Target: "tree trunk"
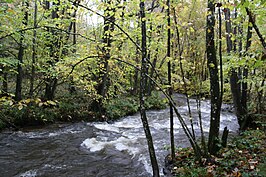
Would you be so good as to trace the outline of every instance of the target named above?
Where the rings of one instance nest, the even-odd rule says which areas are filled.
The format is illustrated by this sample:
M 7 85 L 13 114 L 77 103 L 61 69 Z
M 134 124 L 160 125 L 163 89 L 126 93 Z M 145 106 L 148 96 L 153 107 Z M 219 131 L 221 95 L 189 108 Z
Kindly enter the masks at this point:
M 44 100 L 53 100 L 55 96 L 55 92 L 57 85 L 57 79 L 55 78 L 47 78 L 46 80 L 47 84 L 46 82 L 45 93 Z
M 35 70 L 36 54 L 36 39 L 37 33 L 35 28 L 33 32 L 32 47 L 32 64 L 31 68 L 30 85 L 30 89 L 29 94 L 32 99 L 33 96 L 34 86 Z M 37 25 L 37 13 L 38 9 L 37 4 L 37 0 L 35 0 L 34 5 L 34 26 L 36 29 Z
M 73 40 L 72 43 L 74 48 L 73 51 L 74 55 L 76 52 L 77 37 L 76 32 L 76 13 L 77 9 L 74 14 L 73 18 L 75 18 L 74 21 L 71 26 L 73 26 L 73 34 L 74 32 L 73 36 Z M 76 89 L 74 84 L 73 77 L 70 78 L 69 90 L 70 94 L 72 94 L 76 92 Z M 73 4 L 77 7 L 76 3 Z
M 227 51 L 227 53 L 230 53 L 232 50 L 233 45 L 232 44 L 231 36 L 232 28 L 230 16 L 231 14 L 230 15 L 230 10 L 229 8 L 225 8 L 224 11 L 225 19 L 226 35 Z
M 239 83 L 238 73 L 236 72 L 234 68 L 231 69 L 230 80 L 230 84 L 233 101 L 233 105 L 234 103 L 235 110 L 239 125 L 241 125 L 241 121 L 243 118 L 243 114 L 241 102 L 241 93 Z
M 222 105 L 223 95 L 224 90 L 223 89 L 223 68 L 222 51 L 222 27 L 221 10 L 219 5 L 218 9 L 219 19 L 219 57 L 220 63 L 219 61 L 220 65 L 220 88 L 221 86 L 220 93 L 220 105 Z M 231 42 L 229 43 L 227 44 L 231 46 L 229 47 L 232 48 L 232 44 L 231 35 L 229 35 L 227 40 Z M 230 25 L 228 25 L 228 27 L 230 30 L 231 31 L 230 15 L 230 12 L 229 14 L 229 20 L 228 22 Z M 227 30 L 227 27 L 226 28 Z
M 152 136 L 150 131 L 145 108 L 144 103 L 145 103 L 144 99 L 145 93 L 145 89 L 147 78 L 146 74 L 148 74 L 147 71 L 147 53 L 146 34 L 146 29 L 145 12 L 145 8 L 144 1 L 141 1 L 140 4 L 141 27 L 142 35 L 142 55 L 141 70 L 140 89 L 140 110 L 141 118 L 143 125 L 143 126 L 147 141 L 149 153 L 153 171 L 153 177 L 159 177 L 159 169 L 154 148 Z
M 17 73 L 16 82 L 15 99 L 16 101 L 20 101 L 22 98 L 22 88 L 23 72 L 22 68 L 24 53 L 24 43 L 23 45 L 24 39 L 24 32 L 22 32 L 21 31 L 20 36 L 21 34 L 19 44 L 18 60 Z M 27 26 L 28 20 L 28 14 L 27 10 L 29 6 L 29 4 L 26 0 L 24 5 L 26 6 L 26 10 L 24 14 L 23 25 L 26 26 Z
M 173 162 L 175 158 L 175 152 L 174 135 L 174 124 L 173 107 L 172 105 L 169 101 L 170 113 L 170 133 L 171 151 L 171 161 Z M 167 5 L 168 7 L 166 11 L 167 13 L 167 24 L 168 28 L 167 33 L 167 57 L 171 57 L 171 32 L 170 25 L 171 27 L 170 11 L 170 0 L 167 0 Z M 172 93 L 171 72 L 172 74 L 171 67 L 171 61 L 168 61 L 168 78 L 169 90 L 168 88 L 169 97 L 172 97 Z
M 22 71 L 22 67 L 24 51 L 23 44 L 23 37 L 24 39 L 22 32 L 21 35 L 19 47 L 18 59 L 19 63 L 18 61 L 17 71 L 16 84 L 15 99 L 16 101 L 20 101 L 22 98 L 21 91 L 22 93 L 22 80 L 23 78 L 22 73 L 23 75 Z
M 247 95 L 248 89 L 248 84 L 246 80 L 244 80 L 248 78 L 248 68 L 246 65 L 243 70 L 241 86 L 242 86 L 241 97 L 242 115 L 241 120 L 239 120 L 240 124 L 240 130 L 242 130 L 246 129 L 249 123 L 247 120 L 248 120 L 248 115 L 247 117 L 248 110 L 247 106 L 248 94 Z M 247 55 L 247 53 L 251 45 L 251 40 L 250 40 L 252 36 L 252 26 L 249 25 L 247 31 L 246 45 L 245 50 L 245 55 Z M 252 18 L 253 17 L 249 16 L 249 24 L 251 24 Z
M 241 103 L 241 86 L 239 81 L 241 76 L 240 68 L 231 68 L 230 73 L 230 85 L 232 97 L 236 115 L 238 120 L 238 124 L 241 125 L 241 121 L 243 118 L 243 109 Z M 238 50 L 240 57 L 241 57 L 242 46 L 242 42 L 241 38 L 238 42 L 239 49 Z M 234 50 L 235 54 L 237 52 L 236 45 L 236 41 L 234 41 Z M 238 29 L 238 33 L 242 34 L 241 26 L 239 25 Z M 231 52 L 232 48 L 229 47 L 231 46 L 227 46 L 228 52 Z M 235 36 L 237 32 L 237 31 L 235 26 L 234 33 Z M 230 17 L 230 13 L 226 15 L 229 15 Z M 227 20 L 226 23 L 228 23 Z
M 212 0 L 208 0 L 208 13 L 207 18 L 206 39 L 206 49 L 208 65 L 210 76 L 210 88 L 211 104 L 211 108 L 210 127 L 209 134 L 208 149 L 210 154 L 216 154 L 218 150 L 219 135 L 220 119 L 220 112 L 221 108 L 220 99 L 220 90 L 218 72 L 216 53 L 214 41 L 214 31 L 215 21 L 214 14 L 215 6 Z

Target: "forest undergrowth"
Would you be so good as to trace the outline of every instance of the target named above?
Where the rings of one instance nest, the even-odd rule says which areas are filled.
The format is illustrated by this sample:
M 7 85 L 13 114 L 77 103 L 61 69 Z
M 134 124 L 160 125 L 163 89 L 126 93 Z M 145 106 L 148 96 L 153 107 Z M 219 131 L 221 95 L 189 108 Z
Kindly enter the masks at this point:
M 174 164 L 170 165 L 173 176 L 192 177 L 264 177 L 266 174 L 266 158 L 265 154 L 266 150 L 266 142 L 265 127 L 258 127 L 255 129 L 249 129 L 241 133 L 237 136 L 232 137 L 226 147 L 222 147 L 216 156 L 211 156 L 208 158 L 203 158 L 201 162 L 195 161 L 193 149 L 189 147 L 187 148 L 177 148 L 175 155 Z

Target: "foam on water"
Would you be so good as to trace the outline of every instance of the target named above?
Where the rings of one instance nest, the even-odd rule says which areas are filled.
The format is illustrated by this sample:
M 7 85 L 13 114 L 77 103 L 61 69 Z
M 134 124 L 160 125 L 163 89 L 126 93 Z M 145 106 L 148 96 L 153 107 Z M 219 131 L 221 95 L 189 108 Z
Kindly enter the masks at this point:
M 110 124 L 109 124 L 106 122 L 102 123 L 94 124 L 94 125 L 97 129 L 109 131 L 115 132 L 119 133 L 119 128 L 115 127 Z
M 92 152 L 94 152 L 102 150 L 108 143 L 104 142 L 97 141 L 96 138 L 89 138 L 85 140 L 84 140 L 81 145 L 82 146 L 86 147 L 87 148 Z
M 139 149 L 134 147 L 133 145 L 136 140 L 137 139 L 129 139 L 124 137 L 120 137 L 115 140 L 111 141 L 100 141 L 95 138 L 89 138 L 83 141 L 81 145 L 82 146 L 87 148 L 92 152 L 100 151 L 106 147 L 108 146 L 112 146 L 118 150 L 119 151 L 127 151 L 129 154 L 134 155 L 139 152 Z
M 18 177 L 36 177 L 37 175 L 37 170 L 35 169 L 31 170 L 30 170 L 23 173 L 17 176 Z
M 150 160 L 145 156 L 141 154 L 139 158 L 139 161 L 143 164 L 145 169 L 148 173 L 152 174 L 152 168 L 150 164 Z
M 53 132 L 45 132 L 47 131 L 39 132 L 40 131 L 32 132 L 25 132 L 19 131 L 15 133 L 19 135 L 17 136 L 33 139 L 37 139 L 41 138 L 54 137 L 59 136 L 65 134 L 76 134 L 81 132 L 85 130 L 85 128 L 78 130 L 77 130 L 73 128 L 66 128 L 68 129 L 57 130 Z
M 65 165 L 61 165 L 55 166 L 56 165 L 45 164 L 43 168 L 44 169 L 64 169 L 68 166 Z

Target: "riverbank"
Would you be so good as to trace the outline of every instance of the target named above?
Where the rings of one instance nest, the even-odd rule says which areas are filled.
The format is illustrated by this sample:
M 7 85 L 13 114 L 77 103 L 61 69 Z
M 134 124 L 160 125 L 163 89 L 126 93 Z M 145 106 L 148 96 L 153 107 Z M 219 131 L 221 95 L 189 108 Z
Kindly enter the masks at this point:
M 211 161 L 206 159 L 201 163 L 195 161 L 194 157 L 194 153 L 192 148 L 181 148 L 177 149 L 175 156 L 175 163 L 171 167 L 171 173 L 175 176 L 189 177 L 193 176 L 212 177 L 228 176 L 229 177 L 252 177 L 250 176 L 262 177 L 266 176 L 266 158 L 265 154 L 266 150 L 266 138 L 265 131 L 258 128 L 259 129 L 253 130 L 247 130 L 242 133 L 238 136 L 231 139 L 228 144 L 225 148 L 221 148 L 217 156 L 212 156 Z
M 113 98 L 107 101 L 104 105 L 104 109 L 106 110 L 104 115 L 100 115 L 91 108 L 92 98 L 87 98 L 82 95 L 75 94 L 62 97 L 60 97 L 54 101 L 49 100 L 47 101 L 43 101 L 39 98 L 35 99 L 26 99 L 19 102 L 15 102 L 11 96 L 7 96 L 0 98 L 0 110 L 1 108 L 0 117 L 0 131 L 6 128 L 10 128 L 16 130 L 23 127 L 32 126 L 40 126 L 54 123 L 55 122 L 73 122 L 84 121 L 88 122 L 103 121 L 112 121 L 125 116 L 134 114 L 134 113 L 138 112 L 139 105 L 138 96 L 122 95 L 119 97 Z M 162 109 L 166 107 L 166 101 L 161 96 L 158 92 L 153 92 L 146 100 L 146 109 Z

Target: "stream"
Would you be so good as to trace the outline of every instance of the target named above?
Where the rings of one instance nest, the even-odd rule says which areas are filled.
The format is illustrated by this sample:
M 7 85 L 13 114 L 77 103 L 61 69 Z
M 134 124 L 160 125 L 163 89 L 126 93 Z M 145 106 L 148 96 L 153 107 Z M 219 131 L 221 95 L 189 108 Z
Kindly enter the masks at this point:
M 81 177 L 147 177 L 152 176 L 152 169 L 150 165 L 148 149 L 139 113 L 110 123 L 105 122 L 85 123 L 87 122 L 56 124 L 50 125 L 43 128 L 27 129 L 15 132 L 7 131 L 0 133 L 0 177 L 7 177 Z M 161 175 L 164 164 L 164 158 L 169 152 L 169 108 L 162 110 L 155 110 L 147 111 L 147 114 L 152 134 L 158 161 L 160 165 Z M 221 132 L 227 126 L 231 134 L 237 133 L 239 127 L 236 117 L 230 110 L 230 105 L 223 105 L 222 109 L 220 129 Z M 190 145 L 182 129 L 177 117 L 175 117 L 175 143 L 177 147 L 186 147 Z M 207 100 L 201 102 L 201 108 L 204 131 L 207 135 L 209 128 L 210 102 Z M 185 96 L 179 94 L 175 94 L 173 99 L 177 100 L 178 110 L 189 123 Z M 193 123 L 196 135 L 200 135 L 200 131 L 197 118 L 196 101 L 191 99 L 191 106 L 194 119 Z

